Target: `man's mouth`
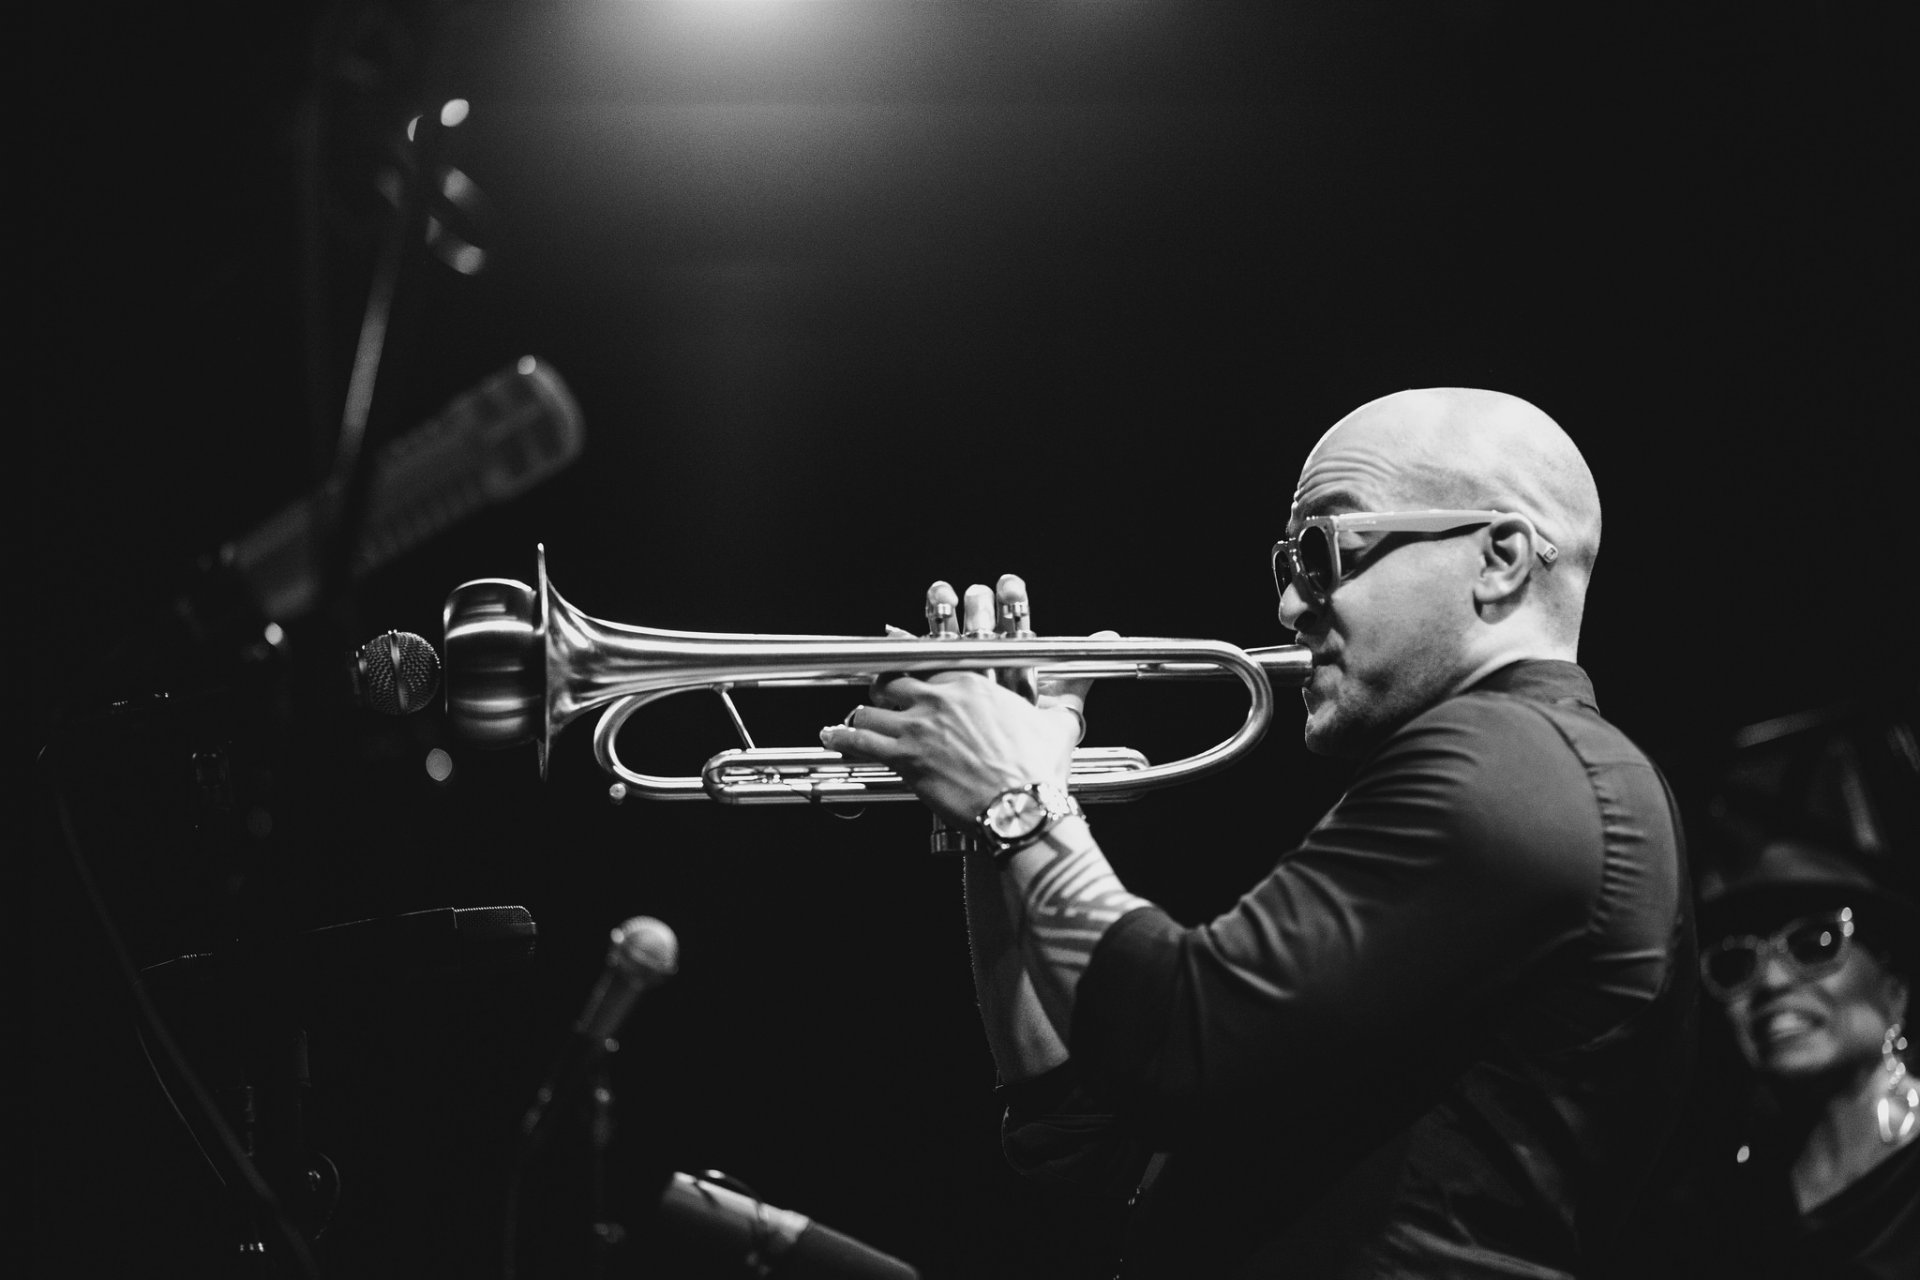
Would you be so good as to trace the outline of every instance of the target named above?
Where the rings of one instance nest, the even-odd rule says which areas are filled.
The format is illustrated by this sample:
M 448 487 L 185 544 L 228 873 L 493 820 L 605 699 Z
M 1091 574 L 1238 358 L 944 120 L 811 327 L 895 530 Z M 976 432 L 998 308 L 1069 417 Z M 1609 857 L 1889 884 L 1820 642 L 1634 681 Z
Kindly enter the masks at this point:
M 1330 700 L 1334 696 L 1338 670 L 1331 656 L 1323 653 L 1315 653 L 1309 678 L 1301 687 L 1301 695 L 1310 711 L 1318 705 Z
M 1756 1039 L 1768 1043 L 1776 1043 L 1808 1032 L 1816 1026 L 1815 1020 L 1805 1012 L 1795 1009 L 1777 1009 L 1769 1012 L 1753 1020 Z

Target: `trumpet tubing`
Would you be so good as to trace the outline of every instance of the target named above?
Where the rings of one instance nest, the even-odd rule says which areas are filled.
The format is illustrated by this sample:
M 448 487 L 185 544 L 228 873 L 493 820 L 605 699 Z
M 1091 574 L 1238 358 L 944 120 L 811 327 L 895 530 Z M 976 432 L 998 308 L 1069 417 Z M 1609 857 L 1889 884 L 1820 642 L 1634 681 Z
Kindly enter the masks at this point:
M 1248 652 L 1216 640 L 1060 638 L 1020 635 L 965 639 L 711 633 L 655 629 L 595 619 L 579 611 L 551 588 L 541 547 L 535 587 L 510 579 L 481 579 L 462 584 L 449 596 L 444 610 L 447 710 L 454 729 L 471 742 L 492 748 L 535 742 L 543 777 L 553 739 L 569 723 L 596 710 L 605 710 L 594 736 L 596 758 L 615 779 L 614 798 L 713 799 L 731 803 L 855 803 L 914 798 L 908 785 L 893 771 L 814 747 L 728 751 L 712 758 L 699 775 L 662 776 L 639 773 L 620 762 L 614 739 L 632 716 L 652 701 L 680 692 L 751 687 L 865 686 L 877 674 L 1024 668 L 1046 678 L 1166 680 L 1238 678 L 1249 695 L 1248 715 L 1232 735 L 1197 755 L 1157 765 L 1126 748 L 1077 748 L 1070 787 L 1084 801 L 1130 799 L 1149 790 L 1197 778 L 1229 764 L 1259 741 L 1271 717 L 1273 685 L 1299 686 L 1311 672 L 1310 657 L 1301 645 Z

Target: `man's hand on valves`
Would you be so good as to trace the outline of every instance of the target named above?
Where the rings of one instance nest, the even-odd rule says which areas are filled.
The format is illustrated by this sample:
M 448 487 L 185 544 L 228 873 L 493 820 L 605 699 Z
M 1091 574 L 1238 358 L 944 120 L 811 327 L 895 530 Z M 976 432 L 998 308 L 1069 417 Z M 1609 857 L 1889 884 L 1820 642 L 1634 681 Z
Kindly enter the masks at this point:
M 970 825 L 998 795 L 1036 782 L 1051 781 L 1067 785 L 1073 750 L 1081 735 L 1086 681 L 1042 689 L 1038 706 L 997 682 L 988 672 L 945 671 L 922 678 L 904 674 L 875 684 L 872 705 L 858 705 L 843 723 L 820 730 L 821 745 L 851 757 L 879 762 L 897 771 L 930 807 L 951 821 Z M 994 600 L 992 589 L 977 585 L 968 589 L 964 600 L 965 628 L 975 634 L 992 631 Z

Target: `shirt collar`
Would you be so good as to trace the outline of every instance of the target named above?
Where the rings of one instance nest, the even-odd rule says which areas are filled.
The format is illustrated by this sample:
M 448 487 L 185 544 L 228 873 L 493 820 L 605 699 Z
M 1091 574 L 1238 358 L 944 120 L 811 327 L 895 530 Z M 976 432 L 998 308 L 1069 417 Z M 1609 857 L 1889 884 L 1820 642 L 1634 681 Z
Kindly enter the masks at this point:
M 1522 659 L 1491 672 L 1464 691 L 1504 693 L 1533 700 L 1558 703 L 1574 703 L 1599 713 L 1591 679 L 1583 668 L 1572 662 L 1546 659 Z

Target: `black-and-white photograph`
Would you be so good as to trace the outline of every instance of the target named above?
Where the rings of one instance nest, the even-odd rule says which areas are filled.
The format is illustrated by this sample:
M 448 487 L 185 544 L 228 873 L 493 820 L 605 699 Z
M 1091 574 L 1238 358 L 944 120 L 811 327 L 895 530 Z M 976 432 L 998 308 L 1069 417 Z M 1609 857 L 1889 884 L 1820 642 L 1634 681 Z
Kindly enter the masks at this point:
M 295 0 L 279 5 L 69 6 L 21 28 L 29 536 L 22 665 L 31 1275 L 53 1277 L 940 1280 L 1454 1277 L 1627 1280 L 1911 1280 L 1920 1260 L 1920 758 L 1914 368 L 1911 69 L 1891 3 L 1550 7 L 1462 0 Z

